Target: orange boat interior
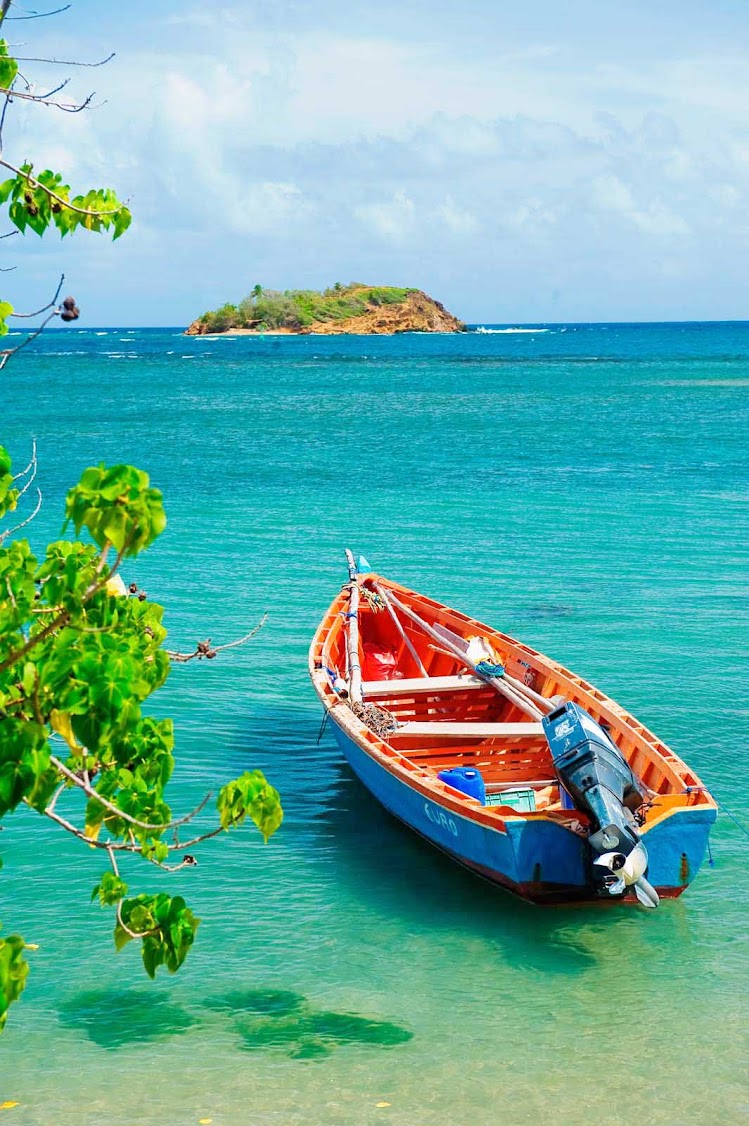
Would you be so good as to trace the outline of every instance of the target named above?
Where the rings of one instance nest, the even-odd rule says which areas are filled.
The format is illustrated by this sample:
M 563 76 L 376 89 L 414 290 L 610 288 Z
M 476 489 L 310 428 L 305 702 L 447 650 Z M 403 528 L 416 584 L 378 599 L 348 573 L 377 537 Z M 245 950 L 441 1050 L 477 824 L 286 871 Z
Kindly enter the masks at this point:
M 503 808 L 500 792 L 521 787 L 533 790 L 535 813 L 562 812 L 562 794 L 556 779 L 549 747 L 539 723 L 490 685 L 471 676 L 464 663 L 401 613 L 394 615 L 364 595 L 358 613 L 364 702 L 384 709 L 404 727 L 383 737 L 392 749 L 431 776 L 454 766 L 478 768 L 485 782 L 488 803 Z M 374 582 L 394 594 L 425 621 L 466 640 L 474 636 L 485 638 L 508 673 L 548 699 L 558 694 L 581 704 L 606 729 L 651 795 L 646 820 L 664 814 L 669 807 L 713 802 L 696 777 L 664 744 L 600 691 L 546 657 L 460 613 L 373 575 L 360 581 L 364 591 L 374 591 Z M 349 596 L 344 588 L 319 634 L 321 664 L 347 679 L 348 673 L 346 616 Z M 486 725 L 513 725 L 515 729 L 487 732 Z M 453 735 L 446 724 L 457 725 Z

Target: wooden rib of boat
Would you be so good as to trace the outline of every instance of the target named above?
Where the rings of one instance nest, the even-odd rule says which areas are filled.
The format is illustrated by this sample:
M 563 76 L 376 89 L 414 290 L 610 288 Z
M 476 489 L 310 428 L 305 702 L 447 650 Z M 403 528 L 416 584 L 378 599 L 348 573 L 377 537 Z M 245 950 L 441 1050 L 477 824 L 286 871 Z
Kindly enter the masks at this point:
M 310 649 L 310 672 L 314 687 L 330 717 L 337 742 L 357 777 L 392 814 L 461 864 L 497 884 L 533 902 L 573 902 L 605 897 L 655 906 L 659 897 L 678 897 L 693 879 L 703 860 L 717 805 L 696 775 L 667 746 L 609 697 L 553 660 L 505 634 L 372 572 L 358 573 L 349 552 L 350 581 L 335 598 L 316 633 Z M 635 780 L 622 804 L 627 831 L 646 857 L 626 885 L 620 877 L 632 865 L 612 849 L 603 818 L 592 815 L 597 808 L 568 783 L 555 750 L 554 733 L 571 730 L 565 710 L 601 733 Z M 602 796 L 611 805 L 605 777 Z

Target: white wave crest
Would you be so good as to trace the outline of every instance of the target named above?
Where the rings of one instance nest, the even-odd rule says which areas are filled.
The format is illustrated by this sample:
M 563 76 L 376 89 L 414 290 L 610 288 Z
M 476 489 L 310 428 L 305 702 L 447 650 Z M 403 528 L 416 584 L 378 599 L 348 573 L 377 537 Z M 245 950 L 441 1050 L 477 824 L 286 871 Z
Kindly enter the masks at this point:
M 520 327 L 498 328 L 490 328 L 483 326 L 479 326 L 474 331 L 479 334 L 530 334 L 547 333 L 553 331 L 547 328 L 534 328 Z

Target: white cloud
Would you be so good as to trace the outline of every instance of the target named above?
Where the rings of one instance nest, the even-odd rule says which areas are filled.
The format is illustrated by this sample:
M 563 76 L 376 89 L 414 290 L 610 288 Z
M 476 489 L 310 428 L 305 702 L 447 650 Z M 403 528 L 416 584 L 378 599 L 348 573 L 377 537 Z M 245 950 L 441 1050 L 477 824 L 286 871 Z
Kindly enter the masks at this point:
M 610 173 L 595 178 L 591 186 L 591 201 L 599 210 L 615 213 L 646 233 L 657 237 L 680 236 L 690 233 L 689 224 L 679 215 L 658 199 L 651 201 L 644 207 L 638 206 L 631 188 L 616 176 Z
M 447 196 L 443 204 L 437 207 L 434 212 L 436 219 L 456 234 L 466 235 L 475 233 L 479 228 L 479 222 L 473 214 L 456 205 L 451 196 Z
M 632 222 L 642 230 L 649 234 L 656 236 L 686 235 L 690 233 L 690 227 L 683 218 L 671 210 L 661 202 L 656 200 L 644 210 L 634 211 L 631 215 Z
M 591 199 L 594 205 L 602 210 L 627 213 L 635 211 L 635 202 L 630 188 L 615 175 L 610 172 L 596 178 L 591 185 Z
M 237 201 L 235 220 L 236 228 L 249 234 L 287 233 L 291 226 L 297 225 L 310 216 L 314 209 L 298 187 L 292 183 L 274 182 L 263 182 L 247 186 Z
M 416 209 L 413 201 L 400 189 L 393 195 L 392 200 L 356 206 L 353 210 L 356 217 L 376 233 L 390 239 L 401 240 L 414 230 L 416 215 Z

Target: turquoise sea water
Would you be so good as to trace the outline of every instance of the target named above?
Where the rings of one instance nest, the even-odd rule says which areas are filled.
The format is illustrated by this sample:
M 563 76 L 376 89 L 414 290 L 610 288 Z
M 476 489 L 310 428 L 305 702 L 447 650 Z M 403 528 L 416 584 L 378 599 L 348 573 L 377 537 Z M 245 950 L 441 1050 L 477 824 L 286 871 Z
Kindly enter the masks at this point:
M 747 824 L 747 627 L 749 623 L 749 324 L 567 326 L 455 337 L 187 339 L 176 331 L 68 330 L 48 334 L 0 375 L 0 436 L 21 467 L 36 436 L 45 506 L 31 533 L 36 544 L 59 533 L 64 492 L 90 462 L 129 460 L 148 470 L 166 496 L 169 529 L 145 558 L 124 571 L 166 605 L 171 646 L 186 649 L 208 634 L 218 643 L 245 633 L 266 609 L 269 621 L 256 641 L 211 663 L 176 668 L 154 706 L 177 722 L 179 761 L 171 804 L 186 809 L 221 780 L 260 766 L 282 792 L 287 820 L 267 848 L 249 829 L 204 847 L 198 868 L 170 876 L 131 866 L 132 888 L 181 890 L 203 920 L 196 946 L 178 977 L 147 981 L 135 947 L 113 953 L 110 914 L 87 902 L 103 861 L 31 814 L 7 819 L 1 836 L 0 919 L 38 945 L 28 988 L 0 1043 L 0 1099 L 19 1102 L 6 1118 L 17 1124 L 245 1124 L 722 1123 L 748 1120 L 749 840 L 723 815 L 712 834 L 716 867 L 705 866 L 687 894 L 656 911 L 530 907 L 471 878 L 390 819 L 347 771 L 328 733 L 317 743 L 321 714 L 306 676 L 306 650 L 321 614 L 344 579 L 343 547 L 363 551 L 376 569 L 523 638 L 598 684 L 671 744 Z

